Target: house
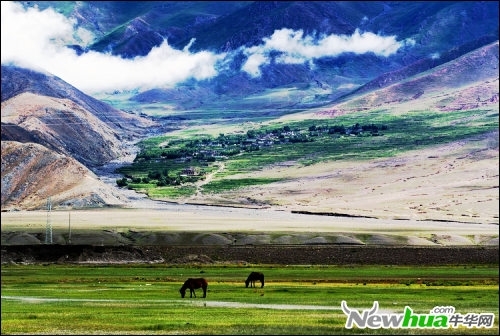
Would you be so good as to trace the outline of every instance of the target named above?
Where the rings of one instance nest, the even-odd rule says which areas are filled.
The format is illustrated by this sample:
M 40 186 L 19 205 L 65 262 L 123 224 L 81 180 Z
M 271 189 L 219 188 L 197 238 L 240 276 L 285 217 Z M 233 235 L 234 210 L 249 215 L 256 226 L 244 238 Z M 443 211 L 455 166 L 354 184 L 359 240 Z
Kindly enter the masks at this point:
M 199 169 L 196 167 L 189 167 L 182 170 L 181 175 L 194 176 L 200 175 L 199 174 Z

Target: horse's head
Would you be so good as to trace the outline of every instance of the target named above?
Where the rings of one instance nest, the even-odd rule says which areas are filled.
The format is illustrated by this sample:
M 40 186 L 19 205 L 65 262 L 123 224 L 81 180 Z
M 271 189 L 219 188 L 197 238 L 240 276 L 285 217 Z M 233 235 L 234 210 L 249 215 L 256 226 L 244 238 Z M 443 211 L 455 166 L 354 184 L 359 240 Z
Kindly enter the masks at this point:
M 247 278 L 247 280 L 245 280 L 245 285 L 247 289 L 248 287 L 250 282 Z
M 179 291 L 181 295 L 182 298 L 186 297 L 185 296 L 186 290 L 183 286 Z

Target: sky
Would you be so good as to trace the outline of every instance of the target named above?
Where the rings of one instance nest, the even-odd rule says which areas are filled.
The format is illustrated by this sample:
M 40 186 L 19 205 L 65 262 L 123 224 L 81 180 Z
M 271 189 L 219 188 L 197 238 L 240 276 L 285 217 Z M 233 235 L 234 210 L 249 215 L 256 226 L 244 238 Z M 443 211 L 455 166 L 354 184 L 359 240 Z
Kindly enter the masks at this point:
M 87 94 L 117 91 L 137 90 L 142 91 L 154 88 L 167 88 L 191 79 L 200 80 L 214 78 L 238 51 L 248 57 L 240 69 L 252 77 L 259 77 L 263 66 L 271 62 L 271 53 L 280 52 L 275 62 L 289 64 L 307 64 L 314 68 L 314 61 L 322 57 L 334 57 L 346 52 L 362 54 L 370 52 L 385 58 L 396 52 L 403 46 L 412 44 L 412 40 L 398 41 L 396 36 L 380 36 L 371 32 L 362 32 L 357 30 L 351 35 L 334 35 L 315 37 L 304 35 L 301 30 L 296 31 L 284 27 L 263 39 L 260 44 L 247 48 L 242 48 L 230 54 L 226 53 L 217 54 L 209 51 L 192 52 L 189 50 L 194 40 L 182 49 L 173 49 L 166 40 L 159 46 L 151 50 L 148 55 L 127 59 L 106 53 L 92 51 L 79 55 L 67 45 L 77 44 L 84 47 L 94 41 L 93 33 L 77 26 L 76 21 L 72 21 L 50 8 L 41 11 L 36 8 L 23 8 L 19 3 L 12 1 L 1 1 L 1 64 L 12 64 L 57 76 Z

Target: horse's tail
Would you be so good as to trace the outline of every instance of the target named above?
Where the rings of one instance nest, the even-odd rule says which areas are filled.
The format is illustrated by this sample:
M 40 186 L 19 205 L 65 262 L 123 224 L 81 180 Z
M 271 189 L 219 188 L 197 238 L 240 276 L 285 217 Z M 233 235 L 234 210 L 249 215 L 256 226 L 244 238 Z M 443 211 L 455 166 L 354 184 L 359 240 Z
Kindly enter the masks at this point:
M 207 280 L 203 278 L 202 281 L 202 287 L 203 293 L 203 297 L 206 298 L 207 294 L 208 282 Z

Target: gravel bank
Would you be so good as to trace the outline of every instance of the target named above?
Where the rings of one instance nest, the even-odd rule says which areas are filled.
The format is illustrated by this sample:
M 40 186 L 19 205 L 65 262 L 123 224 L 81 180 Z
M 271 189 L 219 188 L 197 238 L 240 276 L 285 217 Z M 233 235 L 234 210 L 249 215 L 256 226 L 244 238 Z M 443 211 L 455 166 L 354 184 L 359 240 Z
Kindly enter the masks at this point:
M 306 246 L 302 245 L 276 246 L 265 245 L 257 246 L 113 246 L 67 245 L 13 245 L 11 246 L 2 246 L 2 263 L 87 263 L 106 264 L 131 263 L 199 264 L 230 263 L 239 264 L 314 265 L 412 265 L 420 266 L 429 265 L 461 265 L 498 264 L 498 247 L 426 247 L 348 246 Z

